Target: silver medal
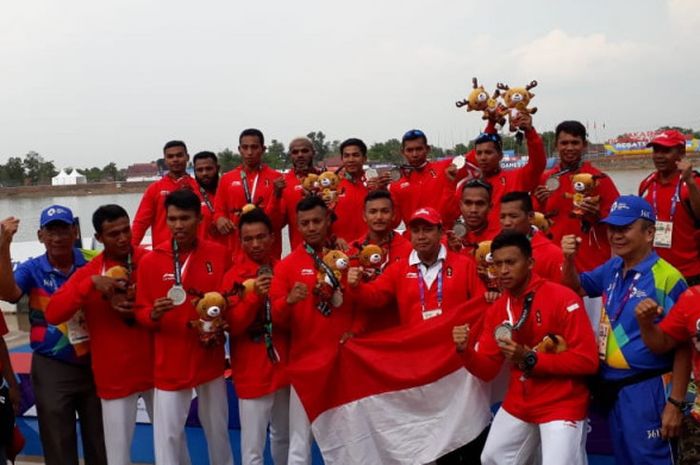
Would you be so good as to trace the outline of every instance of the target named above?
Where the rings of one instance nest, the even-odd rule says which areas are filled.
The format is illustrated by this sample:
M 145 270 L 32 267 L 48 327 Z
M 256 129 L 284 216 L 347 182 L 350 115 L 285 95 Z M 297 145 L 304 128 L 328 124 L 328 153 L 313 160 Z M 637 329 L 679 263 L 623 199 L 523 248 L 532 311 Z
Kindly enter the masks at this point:
M 466 236 L 467 232 L 467 230 L 466 226 L 463 222 L 459 221 L 454 224 L 454 225 L 452 229 L 453 234 L 455 237 L 460 239 Z
M 550 177 L 546 179 L 545 184 L 546 189 L 551 192 L 553 192 L 557 190 L 560 186 L 560 181 L 558 176 L 550 176 Z
M 365 170 L 365 175 L 366 179 L 373 179 L 379 177 L 379 175 L 376 169 L 372 168 L 367 168 L 369 169 Z
M 512 339 L 512 332 L 513 332 L 511 323 L 505 322 L 495 328 L 494 333 L 494 337 L 499 344 L 501 339 Z
M 342 292 L 339 289 L 334 291 L 330 301 L 332 306 L 336 308 L 341 306 L 343 303 L 343 296 Z
M 184 288 L 180 285 L 175 284 L 168 291 L 166 297 L 172 300 L 173 304 L 177 306 L 181 305 L 186 302 L 187 294 Z
M 452 165 L 456 167 L 458 170 L 463 168 L 466 164 L 466 160 L 464 156 L 462 155 L 457 155 L 459 156 L 455 156 L 452 160 Z
M 389 172 L 390 177 L 391 181 L 395 182 L 401 179 L 402 175 L 401 169 L 397 167 L 393 167 Z

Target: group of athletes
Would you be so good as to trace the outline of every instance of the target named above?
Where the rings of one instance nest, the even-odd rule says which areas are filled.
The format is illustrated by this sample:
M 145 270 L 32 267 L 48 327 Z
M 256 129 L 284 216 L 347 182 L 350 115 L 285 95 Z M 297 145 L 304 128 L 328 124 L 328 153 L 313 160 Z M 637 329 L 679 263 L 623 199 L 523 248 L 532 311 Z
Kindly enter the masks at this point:
M 268 435 L 274 464 L 310 464 L 313 436 L 309 420 L 287 370 L 327 346 L 399 325 L 414 326 L 464 310 L 462 322 L 452 330 L 452 341 L 468 372 L 483 382 L 506 385 L 497 413 L 470 442 L 435 461 L 439 464 L 586 464 L 587 415 L 593 407 L 607 416 L 616 464 L 700 463 L 700 404 L 687 395 L 690 375 L 700 376 L 700 286 L 700 258 L 700 182 L 685 154 L 686 138 L 676 130 L 663 131 L 649 143 L 656 170 L 640 183 L 638 195 L 620 195 L 612 179 L 586 161 L 586 129 L 579 121 L 564 121 L 555 128 L 558 163 L 547 171 L 543 142 L 526 113 L 513 121 L 524 134 L 529 157 L 523 168 L 502 170 L 502 140 L 491 122 L 475 140 L 474 149 L 461 159 L 431 160 L 427 137 L 420 129 L 407 131 L 400 142 L 404 164 L 386 172 L 366 171 L 367 147 L 361 139 L 348 139 L 340 145 L 342 166 L 333 198 L 308 190 L 307 177 L 319 175 L 312 141 L 298 137 L 288 144 L 292 169 L 283 175 L 262 163 L 266 145 L 261 130 L 245 129 L 238 139 L 242 165 L 220 176 L 216 154 L 201 151 L 192 158 L 194 178 L 186 172 L 191 158 L 183 141 L 169 141 L 162 150 L 168 172 L 146 189 L 133 221 L 120 205 L 101 205 L 92 216 L 95 237 L 104 247 L 99 255 L 73 246 L 78 235 L 71 209 L 57 204 L 42 210 L 38 235 L 47 253 L 12 267 L 10 246 L 21 221 L 11 216 L 0 223 L 0 299 L 12 302 L 29 295 L 32 350 L 31 378 L 46 464 L 78 464 L 75 416 L 79 417 L 85 464 L 129 465 L 139 397 L 143 399 L 153 423 L 156 464 L 190 464 L 184 430 L 194 391 L 212 465 L 232 465 L 226 385 L 227 350 L 219 337 L 205 338 L 200 328 L 210 329 L 196 307 L 207 291 L 222 292 L 230 371 L 239 401 L 242 463 L 261 464 Z M 0 361 L 13 406 L 20 405 L 19 390 L 4 343 L 0 347 Z M 360 263 L 361 252 L 371 244 L 380 247 L 381 263 L 369 268 Z M 341 271 L 324 259 L 329 251 L 342 251 L 350 261 Z M 593 190 L 576 197 L 581 173 L 593 180 Z M 292 250 L 282 257 L 284 227 Z M 152 247 L 140 245 L 150 228 Z M 473 410 L 490 410 L 488 401 Z

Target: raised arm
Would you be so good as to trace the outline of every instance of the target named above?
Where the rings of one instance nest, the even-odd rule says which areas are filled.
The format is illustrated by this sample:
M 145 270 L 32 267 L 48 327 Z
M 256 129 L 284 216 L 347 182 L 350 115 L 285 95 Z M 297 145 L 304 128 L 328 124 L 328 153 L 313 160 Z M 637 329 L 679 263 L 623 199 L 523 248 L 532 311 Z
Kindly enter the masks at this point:
M 11 259 L 10 248 L 13 238 L 19 227 L 19 219 L 13 217 L 9 217 L 0 222 L 0 299 L 10 302 L 16 302 L 22 297 L 23 293 L 22 289 L 18 286 L 13 273 Z

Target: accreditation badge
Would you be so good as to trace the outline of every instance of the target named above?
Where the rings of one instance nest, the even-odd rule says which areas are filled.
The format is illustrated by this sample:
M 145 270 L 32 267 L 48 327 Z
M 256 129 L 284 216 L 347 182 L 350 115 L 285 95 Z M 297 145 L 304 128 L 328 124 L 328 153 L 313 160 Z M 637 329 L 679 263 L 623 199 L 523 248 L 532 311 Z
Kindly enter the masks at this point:
M 656 220 L 656 227 L 653 245 L 654 247 L 663 248 L 671 248 L 672 240 L 673 227 L 673 223 L 669 221 L 664 221 Z
M 431 319 L 438 316 L 442 314 L 442 310 L 439 308 L 434 309 L 426 310 L 422 311 L 422 316 L 423 320 L 426 320 Z
M 69 342 L 73 345 L 88 341 L 90 338 L 84 313 L 82 309 L 75 313 L 71 319 L 66 322 L 68 334 L 67 334 Z

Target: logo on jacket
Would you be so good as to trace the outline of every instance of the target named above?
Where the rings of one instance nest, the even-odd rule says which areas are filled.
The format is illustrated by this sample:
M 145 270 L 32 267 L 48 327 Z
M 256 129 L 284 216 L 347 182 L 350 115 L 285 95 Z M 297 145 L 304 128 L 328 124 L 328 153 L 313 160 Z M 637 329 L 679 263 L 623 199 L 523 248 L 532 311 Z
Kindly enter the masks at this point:
M 162 280 L 165 281 L 174 281 L 175 279 L 175 277 L 173 273 L 164 273 L 162 276 Z

